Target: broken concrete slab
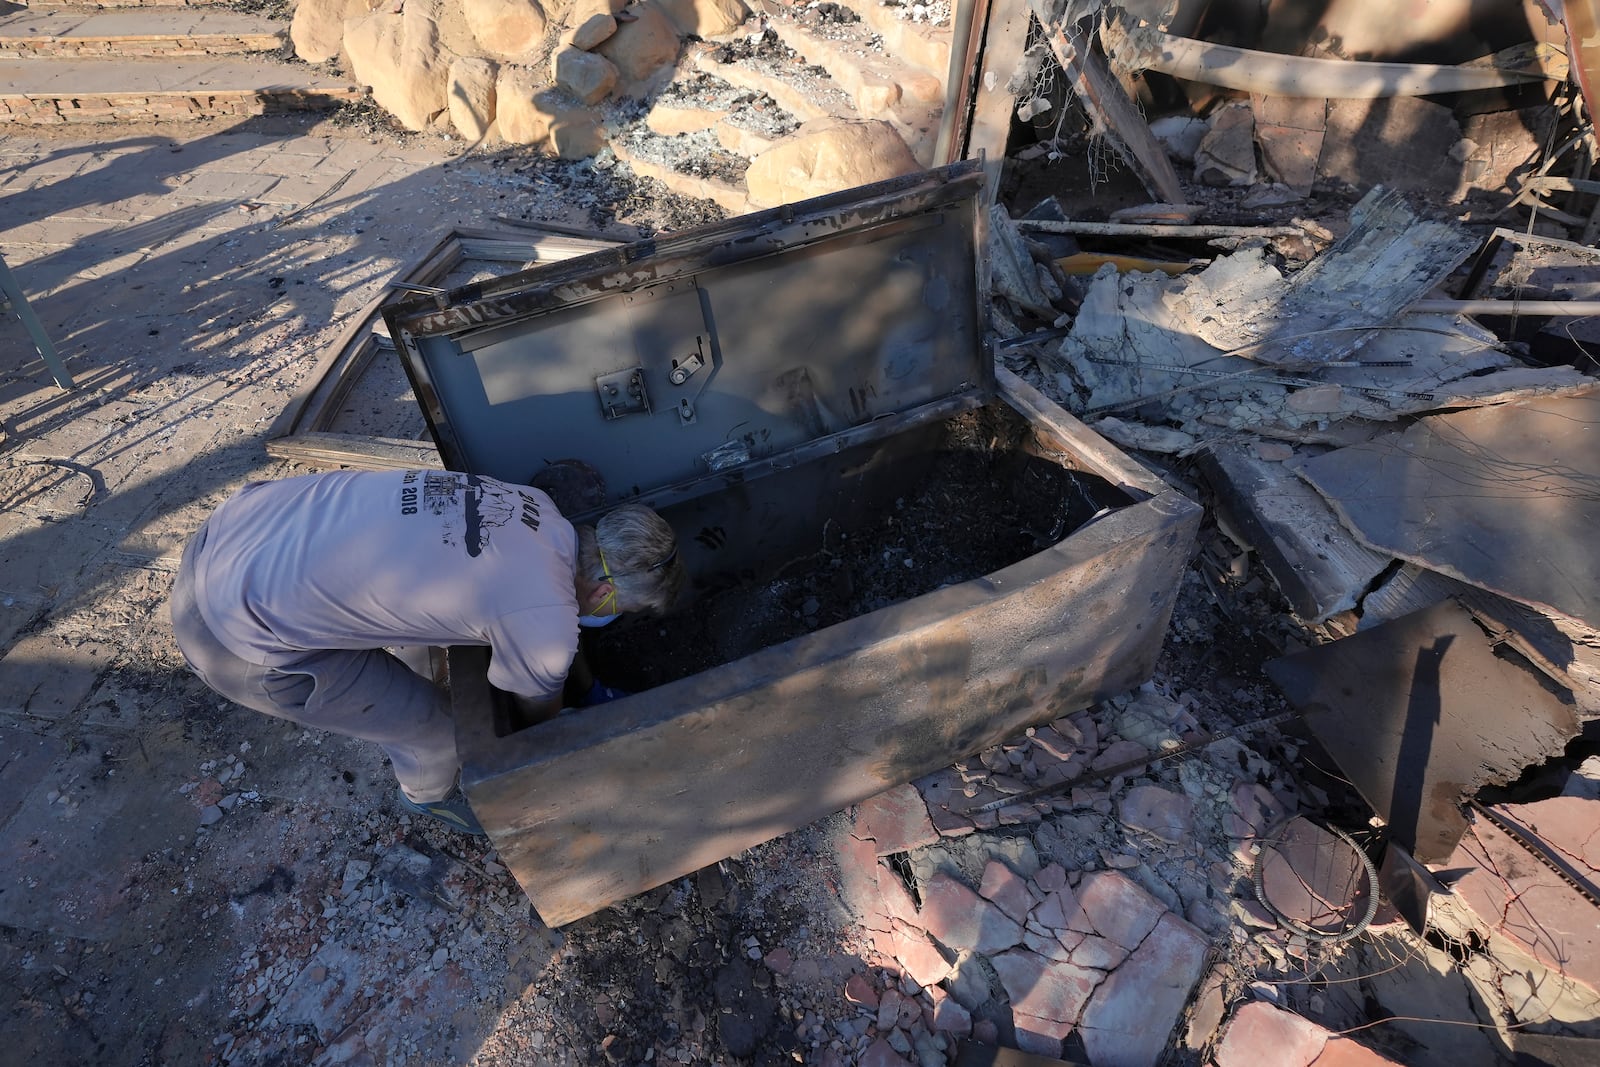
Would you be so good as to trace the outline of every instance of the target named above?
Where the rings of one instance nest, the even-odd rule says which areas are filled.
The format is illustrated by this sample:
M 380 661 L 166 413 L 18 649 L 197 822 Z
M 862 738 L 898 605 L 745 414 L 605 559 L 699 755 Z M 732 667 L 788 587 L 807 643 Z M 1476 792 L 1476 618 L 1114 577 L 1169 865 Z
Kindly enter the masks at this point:
M 1447 860 L 1467 826 L 1459 802 L 1489 782 L 1504 784 L 1561 749 L 1579 730 L 1572 706 L 1550 693 L 1537 674 L 1498 656 L 1471 614 L 1457 604 L 1447 603 L 1326 645 L 1270 662 L 1266 668 L 1346 776 L 1389 824 L 1391 836 L 1425 864 Z
M 1366 344 L 1370 328 L 1386 324 L 1435 287 L 1476 248 L 1477 240 L 1452 223 L 1422 218 L 1397 193 L 1378 187 L 1369 192 L 1351 211 L 1351 230 L 1292 279 L 1268 277 L 1250 269 L 1239 294 L 1212 291 L 1202 304 L 1197 293 L 1190 301 L 1201 336 L 1221 350 L 1249 349 L 1252 359 L 1280 366 L 1312 366 L 1339 361 Z
M 1600 469 L 1600 450 L 1595 447 L 1600 419 L 1600 391 L 1581 396 L 1522 401 L 1489 408 L 1424 418 L 1402 434 L 1303 460 L 1297 467 L 1368 545 L 1520 601 L 1600 625 L 1600 557 L 1590 550 L 1589 537 L 1600 521 L 1600 503 L 1590 487 Z

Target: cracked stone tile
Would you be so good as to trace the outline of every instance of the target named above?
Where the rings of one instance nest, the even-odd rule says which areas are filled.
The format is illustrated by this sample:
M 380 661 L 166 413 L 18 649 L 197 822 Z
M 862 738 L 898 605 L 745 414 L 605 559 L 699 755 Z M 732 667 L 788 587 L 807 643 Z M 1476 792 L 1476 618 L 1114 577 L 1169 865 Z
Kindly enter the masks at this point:
M 937 842 L 941 836 L 930 820 L 927 806 L 915 786 L 907 784 L 883 792 L 857 806 L 854 833 L 856 837 L 873 839 L 878 856 L 907 851 Z
M 1216 1067 L 1257 1067 L 1264 1063 L 1273 1063 L 1281 1067 L 1311 1067 L 1326 1045 L 1327 1033 L 1308 1020 L 1264 1002 L 1252 1002 L 1241 1007 L 1228 1024 L 1214 1055 Z
M 1080 1032 L 1091 1061 L 1098 1067 L 1156 1067 L 1188 1001 L 1189 995 L 1204 970 L 1208 945 L 1206 938 L 1177 915 L 1163 915 L 1135 951 L 1102 982 L 1093 994 L 1080 1019 Z
M 1145 833 L 1171 845 L 1181 844 L 1191 837 L 1194 827 L 1193 803 L 1186 796 L 1152 785 L 1133 787 L 1121 800 L 1118 811 L 1119 820 L 1129 829 Z
M 950 876 L 940 873 L 923 885 L 923 905 L 920 915 L 922 925 L 941 943 L 955 950 L 972 950 L 986 954 L 1004 950 L 1021 943 L 1022 927 L 993 904 Z
M 1028 889 L 1027 882 L 1004 864 L 997 861 L 990 861 L 985 868 L 979 890 L 980 895 L 991 901 L 1013 920 L 1024 922 L 1035 903 Z
M 1105 976 L 1103 972 L 1066 963 L 1053 962 L 1029 950 L 1015 949 L 993 957 L 991 961 L 1006 991 L 1014 1013 L 1036 1019 L 1049 1020 L 1070 1027 L 1077 1023 L 1093 992 Z
M 1167 911 L 1163 904 L 1124 875 L 1111 871 L 1087 873 L 1076 888 L 1077 900 L 1096 932 L 1131 950 L 1135 950 Z

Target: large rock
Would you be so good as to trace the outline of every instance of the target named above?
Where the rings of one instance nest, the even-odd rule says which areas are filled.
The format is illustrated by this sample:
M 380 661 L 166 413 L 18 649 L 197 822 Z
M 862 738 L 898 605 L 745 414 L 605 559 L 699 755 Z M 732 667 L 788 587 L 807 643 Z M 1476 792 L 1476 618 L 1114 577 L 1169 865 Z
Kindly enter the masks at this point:
M 569 46 L 587 51 L 593 49 L 616 33 L 619 24 L 612 14 L 603 10 L 594 12 L 562 33 L 558 43 L 562 46 Z
M 848 122 L 824 119 L 803 125 L 798 131 L 755 159 L 745 175 L 752 204 L 759 207 L 776 206 L 915 172 L 920 168 L 908 147 L 893 128 L 882 121 Z
M 638 96 L 650 88 L 657 75 L 668 72 L 677 60 L 681 43 L 677 28 L 656 0 L 643 0 L 627 8 L 635 17 L 630 21 L 621 22 L 614 34 L 593 50 L 606 57 L 616 66 L 627 91 Z
M 496 111 L 498 63 L 481 57 L 457 58 L 450 67 L 447 85 L 448 110 L 455 129 L 465 138 L 476 141 L 484 136 L 495 119 Z
M 346 21 L 345 46 L 355 79 L 371 88 L 374 101 L 410 131 L 426 129 L 433 118 L 446 110 L 446 86 L 452 56 L 440 47 L 438 26 L 432 5 L 424 3 L 408 3 L 400 14 L 375 13 Z
M 605 145 L 601 115 L 560 90 L 546 89 L 535 71 L 524 67 L 504 67 L 501 71 L 497 86 L 497 127 L 500 137 L 511 143 L 538 145 L 565 159 L 582 159 L 598 153 Z
M 323 63 L 338 56 L 343 46 L 344 26 L 346 19 L 366 15 L 369 11 L 367 0 L 300 0 L 295 9 L 290 28 L 290 37 L 298 57 L 309 63 Z
M 559 50 L 552 59 L 552 76 L 557 86 L 586 104 L 598 104 L 618 82 L 619 74 L 615 65 L 601 55 L 571 47 Z
M 682 35 L 709 38 L 721 36 L 733 32 L 751 13 L 743 0 L 657 0 Z
M 548 22 L 545 11 L 538 0 L 460 0 L 467 24 L 483 49 L 490 54 L 510 58 L 521 56 L 542 42 Z

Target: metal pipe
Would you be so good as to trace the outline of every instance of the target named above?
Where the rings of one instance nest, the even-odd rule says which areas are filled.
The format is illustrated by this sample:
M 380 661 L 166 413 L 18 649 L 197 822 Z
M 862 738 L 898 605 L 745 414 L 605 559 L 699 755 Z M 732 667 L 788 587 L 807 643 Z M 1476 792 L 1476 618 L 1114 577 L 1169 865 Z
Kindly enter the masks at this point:
M 1069 220 L 1062 221 L 1018 219 L 1014 222 L 1018 231 L 1106 236 L 1132 236 L 1182 238 L 1203 238 L 1316 236 L 1303 226 L 1270 226 L 1262 227 L 1211 225 L 1179 225 L 1106 223 Z
M 1600 315 L 1600 300 L 1583 301 L 1492 299 L 1475 299 L 1471 300 L 1421 300 L 1411 305 L 1406 312 L 1416 314 L 1456 314 L 1545 317 L 1586 317 Z

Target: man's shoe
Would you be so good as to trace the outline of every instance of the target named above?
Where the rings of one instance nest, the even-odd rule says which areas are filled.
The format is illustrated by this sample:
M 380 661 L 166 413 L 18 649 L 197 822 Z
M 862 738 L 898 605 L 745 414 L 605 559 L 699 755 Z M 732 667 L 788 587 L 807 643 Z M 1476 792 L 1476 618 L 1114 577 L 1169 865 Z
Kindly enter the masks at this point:
M 442 800 L 422 803 L 414 802 L 400 790 L 399 799 L 402 809 L 412 813 L 429 816 L 448 825 L 457 831 L 476 836 L 487 836 L 471 809 L 465 797 L 457 790 Z

